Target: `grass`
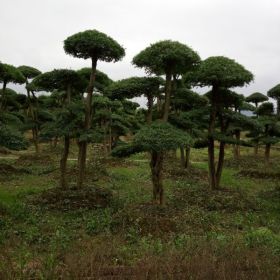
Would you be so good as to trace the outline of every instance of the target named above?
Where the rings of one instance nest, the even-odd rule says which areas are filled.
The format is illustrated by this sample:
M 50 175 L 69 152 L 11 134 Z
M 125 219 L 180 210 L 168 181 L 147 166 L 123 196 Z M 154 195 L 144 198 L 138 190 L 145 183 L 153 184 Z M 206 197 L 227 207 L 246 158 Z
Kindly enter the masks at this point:
M 182 173 L 178 168 L 179 160 L 174 159 L 166 163 L 167 168 L 164 181 L 166 204 L 162 207 L 151 203 L 152 189 L 147 155 L 143 154 L 136 155 L 124 161 L 109 161 L 106 165 L 107 172 L 100 172 L 97 181 L 90 172 L 87 182 L 100 187 L 105 187 L 113 192 L 113 200 L 106 208 L 88 209 L 84 208 L 64 211 L 46 209 L 32 203 L 32 199 L 44 191 L 57 186 L 58 171 L 39 175 L 40 171 L 58 165 L 57 155 L 53 154 L 53 161 L 49 163 L 35 163 L 28 165 L 32 174 L 18 174 L 0 183 L 0 279 L 60 279 L 85 279 L 131 279 L 131 274 L 136 279 L 184 279 L 188 274 L 187 279 L 275 279 L 279 276 L 280 246 L 280 223 L 279 188 L 276 180 L 240 176 L 238 172 L 244 168 L 241 164 L 225 167 L 222 178 L 222 186 L 227 190 L 212 193 L 207 190 L 207 150 L 191 150 L 192 171 Z M 248 160 L 256 170 L 263 170 L 264 166 L 260 161 L 256 167 L 250 155 L 252 151 L 246 147 L 242 152 L 242 160 Z M 272 169 L 276 170 L 280 155 L 276 150 L 272 152 Z M 226 150 L 226 160 L 231 161 L 231 148 Z M 14 160 L 1 160 L 14 165 Z M 76 151 L 71 151 L 74 158 Z M 71 162 L 71 169 L 76 164 Z M 28 166 L 23 161 L 22 166 Z

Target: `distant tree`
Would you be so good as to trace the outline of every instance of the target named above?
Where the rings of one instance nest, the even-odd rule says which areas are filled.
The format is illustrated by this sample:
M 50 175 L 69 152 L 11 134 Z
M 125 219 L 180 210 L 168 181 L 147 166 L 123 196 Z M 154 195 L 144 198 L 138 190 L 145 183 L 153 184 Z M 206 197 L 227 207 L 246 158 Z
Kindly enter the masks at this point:
M 21 84 L 25 83 L 25 78 L 22 74 L 17 68 L 13 66 L 8 64 L 4 64 L 0 62 L 0 83 L 2 83 L 2 87 L 1 104 L 1 109 L 4 110 L 5 110 L 6 104 L 6 88 L 9 82 L 10 83 L 17 84 Z
M 42 73 L 37 69 L 29 66 L 19 66 L 18 68 L 25 78 L 25 81 L 27 93 L 27 101 L 28 105 L 27 116 L 31 118 L 32 122 L 32 133 L 33 141 L 36 153 L 40 152 L 39 151 L 39 132 L 37 120 L 38 118 L 37 114 L 38 114 L 36 106 L 34 110 L 34 105 L 36 101 L 36 96 L 34 99 L 34 94 L 31 95 L 31 92 L 28 86 L 30 81 L 28 80 L 33 79 Z
M 275 144 L 280 141 L 280 126 L 276 117 L 274 113 L 274 107 L 273 103 L 269 102 L 264 102 L 258 107 L 257 112 L 259 119 L 258 119 L 263 128 L 261 132 L 258 136 L 258 142 L 259 142 L 265 145 L 265 162 L 268 164 L 270 160 L 270 155 L 271 145 Z
M 256 92 L 252 94 L 247 97 L 246 96 L 246 101 L 251 103 L 255 103 L 254 104 L 256 108 L 257 109 L 259 105 L 259 103 L 261 103 L 268 100 L 268 97 L 261 93 L 257 92 Z
M 64 42 L 64 49 L 66 53 L 78 58 L 91 59 L 91 72 L 89 84 L 87 88 L 87 95 L 85 105 L 85 115 L 84 130 L 87 131 L 91 128 L 92 110 L 92 98 L 96 76 L 96 68 L 98 60 L 108 62 L 115 62 L 121 59 L 125 54 L 125 49 L 121 46 L 114 40 L 105 34 L 100 32 L 96 30 L 86 30 L 86 31 L 75 34 L 67 38 Z M 87 141 L 80 141 L 79 146 L 79 153 L 78 160 L 79 170 L 78 181 L 77 183 L 78 187 L 82 187 L 84 179 L 85 173 L 86 161 L 87 145 Z
M 200 60 L 199 55 L 187 46 L 176 41 L 165 40 L 167 41 L 162 41 L 152 44 L 134 57 L 132 63 L 138 67 L 145 69 L 148 74 L 165 75 L 165 84 L 164 109 L 162 119 L 163 123 L 168 121 L 170 108 L 172 87 L 172 78 L 175 79 L 179 76 L 184 74 L 189 71 L 194 69 L 199 64 Z M 162 166 L 164 154 L 163 150 L 152 149 L 151 152 L 151 160 L 150 165 L 152 174 L 154 189 L 158 191 L 154 196 L 155 201 L 158 200 L 162 205 L 163 201 L 163 191 L 158 187 L 159 183 L 158 181 L 162 176 Z
M 224 156 L 225 141 L 221 140 L 220 143 L 218 164 L 216 169 L 214 149 L 215 133 L 215 125 L 219 112 L 223 110 L 224 106 L 223 98 L 223 94 L 229 93 L 223 89 L 228 89 L 234 87 L 244 86 L 252 81 L 253 75 L 241 65 L 226 57 L 219 56 L 217 57 L 209 57 L 201 63 L 199 69 L 193 73 L 191 79 L 198 85 L 203 87 L 206 86 L 211 86 L 212 88 L 209 98 L 210 106 L 210 119 L 208 129 L 208 158 L 209 174 L 210 188 L 215 189 L 219 188 L 219 184 L 222 172 Z M 228 124 L 221 117 L 220 121 L 222 134 L 226 131 Z
M 163 121 L 167 121 L 168 119 L 172 86 L 172 77 L 184 74 L 195 67 L 200 61 L 199 55 L 187 46 L 178 42 L 174 41 L 166 40 L 167 41 L 162 41 L 152 44 L 137 55 L 133 59 L 132 63 L 138 67 L 145 69 L 147 73 L 152 73 L 158 75 L 165 75 L 166 80 L 165 87 L 165 101 L 164 106 Z
M 169 119 L 170 123 L 179 128 L 185 131 L 191 135 L 194 140 L 191 144 L 196 147 L 196 141 L 201 142 L 205 137 L 204 129 L 208 129 L 207 128 L 206 124 L 208 120 L 208 99 L 204 96 L 200 95 L 186 87 L 180 87 L 175 90 L 173 100 L 172 98 L 171 105 L 172 107 Z M 188 168 L 190 165 L 190 159 L 191 145 L 184 146 L 186 147 L 180 146 L 180 159 L 182 168 Z
M 147 110 L 146 119 L 148 124 L 151 124 L 153 115 L 153 110 L 154 100 L 160 93 L 160 86 L 164 82 L 162 78 L 156 77 L 132 77 L 130 78 L 124 79 L 113 83 L 107 88 L 106 93 L 110 98 L 119 100 L 124 99 L 130 99 L 135 97 L 139 97 L 143 95 L 147 100 Z
M 277 85 L 269 90 L 268 92 L 268 96 L 274 99 L 275 101 L 276 99 L 277 105 L 277 115 L 279 119 L 280 115 L 280 84 Z
M 35 78 L 32 83 L 33 86 L 48 91 L 60 90 L 64 93 L 62 101 L 62 109 L 64 109 L 71 104 L 71 98 L 73 91 L 76 89 L 74 88 L 79 86 L 81 82 L 80 77 L 77 72 L 73 70 L 63 69 L 57 69 L 52 71 L 40 75 Z M 69 153 L 70 143 L 71 136 L 73 132 L 71 128 L 73 127 L 69 125 L 69 120 L 67 117 L 66 119 L 60 118 L 65 115 L 60 112 L 60 115 L 56 124 L 57 128 L 56 130 L 57 136 L 64 136 L 64 147 L 61 158 L 60 163 L 60 169 L 61 173 L 60 182 L 60 186 L 65 189 L 68 186 L 66 178 L 67 162 L 68 157 Z

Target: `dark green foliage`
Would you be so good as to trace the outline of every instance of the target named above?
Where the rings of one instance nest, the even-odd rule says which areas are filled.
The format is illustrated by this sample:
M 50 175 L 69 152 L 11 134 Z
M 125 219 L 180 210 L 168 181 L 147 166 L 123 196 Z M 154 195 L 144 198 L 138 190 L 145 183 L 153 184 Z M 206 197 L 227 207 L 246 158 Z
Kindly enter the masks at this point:
M 45 91 L 62 90 L 66 90 L 68 86 L 74 87 L 79 85 L 80 81 L 80 78 L 76 71 L 67 69 L 55 69 L 55 70 L 41 74 L 34 79 L 30 85 L 30 88 L 34 90 L 39 91 L 43 90 Z
M 268 97 L 262 94 L 263 93 L 256 92 L 250 95 L 251 96 L 246 97 L 246 101 L 249 102 L 257 104 L 268 100 Z
M 11 65 L 7 64 L 4 64 L 0 62 L 0 82 L 8 84 L 9 82 L 22 84 L 25 82 L 25 78 L 21 72 L 15 67 Z
M 154 73 L 160 75 L 170 72 L 176 74 L 183 74 L 199 63 L 200 59 L 199 55 L 187 46 L 176 41 L 167 40 L 163 41 L 160 41 L 151 45 L 142 51 L 137 55 L 133 59 L 133 64 L 137 66 L 145 69 L 147 73 Z
M 104 73 L 98 70 L 96 70 L 96 73 L 94 87 L 99 91 L 103 92 L 105 88 L 109 86 L 113 81 Z M 90 79 L 91 71 L 92 71 L 91 68 L 83 68 L 77 71 L 77 72 L 80 77 L 81 81 L 81 90 L 82 92 L 86 91 L 87 87 L 88 87 L 88 83 Z
M 25 65 L 23 66 L 19 66 L 18 69 L 23 75 L 26 79 L 30 79 L 35 77 L 41 74 L 41 72 L 37 69 L 29 66 L 25 66 Z
M 125 55 L 125 51 L 123 47 L 118 44 L 115 40 L 103 33 L 96 30 L 85 30 L 87 31 L 77 33 L 67 38 L 64 42 L 64 49 L 66 53 L 71 55 L 75 57 L 87 59 L 90 58 L 95 58 L 104 61 L 109 62 L 113 61 L 114 62 L 119 60 Z
M 274 108 L 273 103 L 269 102 L 264 102 L 266 103 L 263 103 L 257 108 L 256 113 L 260 116 L 269 116 L 273 114 L 274 112 Z
M 133 77 L 125 79 L 112 83 L 106 90 L 106 93 L 110 98 L 117 99 L 131 98 L 143 95 L 148 96 L 146 95 L 150 95 L 155 96 L 159 94 L 159 86 L 163 84 L 163 79 L 158 77 Z
M 111 153 L 113 157 L 124 158 L 129 156 L 133 154 L 139 153 L 143 151 L 143 148 L 140 146 L 133 143 L 123 143 L 125 144 L 120 144 L 112 150 L 112 153 Z
M 268 96 L 272 98 L 276 99 L 280 98 L 280 84 L 277 85 L 269 90 L 268 92 Z
M 154 151 L 158 152 L 176 149 L 181 146 L 189 145 L 192 143 L 192 139 L 190 135 L 176 128 L 169 123 L 159 122 L 153 122 L 150 126 L 146 126 L 140 129 L 140 131 L 135 135 L 134 142 L 136 146 L 141 146 L 143 150 L 148 151 Z
M 200 86 L 212 86 L 214 85 L 218 87 L 227 88 L 243 86 L 250 83 L 253 79 L 253 74 L 244 68 L 244 67 L 233 60 L 226 57 L 220 56 L 210 57 L 203 61 L 200 65 L 199 69 L 191 74 L 191 81 Z
M 22 150 L 27 148 L 27 142 L 24 138 L 22 134 L 16 129 L 13 128 L 9 126 L 3 125 L 0 122 L 0 147 L 4 147 L 13 150 Z

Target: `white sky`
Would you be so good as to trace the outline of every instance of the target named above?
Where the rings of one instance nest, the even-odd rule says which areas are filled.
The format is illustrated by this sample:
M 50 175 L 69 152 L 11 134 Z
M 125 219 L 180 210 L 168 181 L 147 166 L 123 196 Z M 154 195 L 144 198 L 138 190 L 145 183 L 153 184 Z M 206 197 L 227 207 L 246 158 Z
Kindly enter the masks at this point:
M 63 40 L 74 33 L 90 29 L 96 29 L 105 33 L 112 37 L 126 48 L 126 56 L 121 62 L 113 63 L 99 63 L 98 68 L 106 73 L 114 80 L 120 79 L 135 75 L 144 75 L 142 71 L 133 67 L 131 63 L 132 57 L 150 44 L 163 39 L 177 40 L 193 48 L 204 59 L 210 56 L 223 55 L 233 59 L 242 64 L 255 75 L 255 81 L 249 86 L 237 91 L 246 95 L 256 91 L 264 93 L 273 86 L 280 83 L 280 0 L 137 0 L 4 0 L 0 0 L 1 13 L 0 20 L 0 61 L 18 66 L 23 65 L 29 65 L 44 71 L 48 71 L 57 68 L 68 68 L 77 69 L 90 66 L 90 61 L 70 57 L 63 52 Z

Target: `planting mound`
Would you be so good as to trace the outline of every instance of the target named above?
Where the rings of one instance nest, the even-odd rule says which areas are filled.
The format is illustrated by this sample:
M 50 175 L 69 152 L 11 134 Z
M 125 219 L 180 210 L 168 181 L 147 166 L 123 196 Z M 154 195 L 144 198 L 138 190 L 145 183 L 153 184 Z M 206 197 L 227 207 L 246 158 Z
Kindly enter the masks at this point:
M 0 163 L 0 175 L 1 179 L 9 179 L 9 176 L 15 175 L 26 174 L 30 173 L 29 171 L 23 168 L 17 168 L 11 165 L 3 163 Z
M 171 233 L 177 231 L 177 227 L 176 220 L 173 218 L 179 213 L 167 205 L 164 207 L 155 204 L 149 203 L 142 203 L 144 204 L 131 205 L 119 211 L 115 214 L 113 218 L 115 227 L 119 232 L 120 228 L 134 229 L 132 233 L 136 233 L 140 235 L 147 235 L 151 234 L 154 236 L 162 237 L 162 233 Z
M 186 206 L 197 206 L 205 210 L 210 211 L 221 211 L 229 213 L 239 211 L 258 210 L 259 206 L 254 198 L 255 197 L 251 197 L 245 193 L 240 191 L 226 189 L 222 189 L 213 191 L 209 190 L 208 186 L 195 186 L 189 185 L 176 190 L 175 191 L 174 196 L 172 200 L 174 207 L 180 208 Z
M 85 187 L 81 189 L 71 188 L 65 190 L 58 188 L 53 188 L 45 191 L 33 199 L 33 203 L 47 209 L 60 210 L 65 211 L 85 208 L 90 209 L 103 208 L 107 207 L 110 203 L 112 199 L 112 192 L 108 189 L 96 187 Z
M 25 154 L 27 155 L 22 155 L 17 159 L 16 163 L 22 165 L 27 165 L 40 164 L 45 165 L 53 162 L 50 156 L 46 154 Z
M 280 178 L 280 173 L 268 171 L 266 170 L 253 170 L 248 169 L 250 170 L 242 170 L 237 173 L 237 176 L 247 177 L 251 178 L 264 179 L 275 180 L 279 180 Z

